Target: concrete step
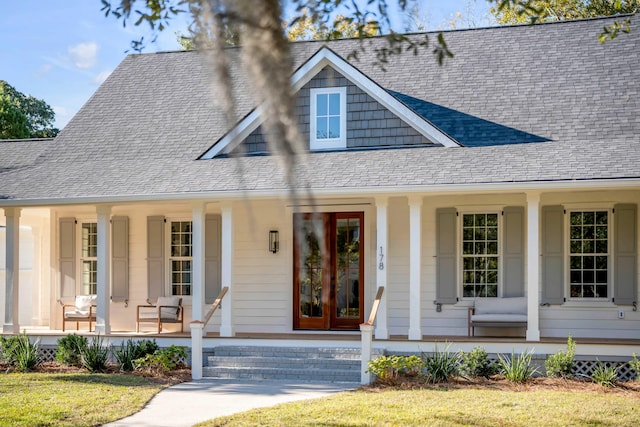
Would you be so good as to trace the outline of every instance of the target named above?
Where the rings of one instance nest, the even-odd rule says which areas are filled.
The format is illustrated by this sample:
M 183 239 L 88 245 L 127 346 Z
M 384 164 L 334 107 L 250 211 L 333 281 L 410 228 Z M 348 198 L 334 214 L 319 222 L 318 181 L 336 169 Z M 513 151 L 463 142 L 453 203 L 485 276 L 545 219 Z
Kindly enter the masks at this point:
M 343 369 L 347 370 L 351 369 L 360 371 L 360 360 L 356 359 L 320 358 L 301 358 L 279 357 L 267 357 L 245 356 L 240 357 L 230 356 L 209 356 L 207 359 L 207 366 L 212 367 L 239 367 L 256 368 L 260 367 L 267 368 L 315 369 Z
M 278 357 L 301 358 L 330 358 L 356 360 L 360 360 L 360 349 L 356 348 L 335 348 L 301 347 L 291 347 L 239 346 L 220 346 L 213 349 L 214 356 L 233 357 Z
M 361 352 L 359 348 L 309 347 L 232 346 L 220 346 L 204 351 L 205 366 L 203 368 L 203 376 L 207 377 L 241 379 L 254 379 L 293 380 L 303 382 L 360 382 Z M 375 351 L 374 357 L 381 355 L 383 351 Z
M 353 370 L 306 369 L 272 368 L 227 367 L 203 367 L 203 377 L 234 379 L 271 380 L 289 380 L 301 382 L 341 382 L 358 383 L 360 380 L 360 372 Z

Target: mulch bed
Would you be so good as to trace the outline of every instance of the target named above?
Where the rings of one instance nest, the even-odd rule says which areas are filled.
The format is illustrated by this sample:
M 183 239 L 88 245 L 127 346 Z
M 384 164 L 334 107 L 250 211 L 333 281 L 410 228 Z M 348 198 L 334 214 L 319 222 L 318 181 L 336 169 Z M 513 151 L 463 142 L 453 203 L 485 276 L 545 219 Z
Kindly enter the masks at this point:
M 123 372 L 119 371 L 116 365 L 110 364 L 104 373 L 112 374 L 131 375 L 144 377 L 154 382 L 162 384 L 175 384 L 177 383 L 191 381 L 191 370 L 186 368 L 175 369 L 166 374 L 132 371 L 134 372 Z M 71 374 L 91 374 L 85 369 L 72 366 L 68 366 L 55 362 L 44 362 L 39 364 L 32 372 Z M 0 361 L 0 372 L 10 373 L 16 371 L 9 365 Z
M 367 390 L 373 392 L 391 389 L 403 390 L 420 389 L 443 390 L 468 389 L 487 389 L 509 391 L 548 391 L 571 392 L 606 393 L 625 394 L 640 398 L 640 381 L 618 382 L 615 387 L 608 387 L 602 386 L 589 380 L 536 377 L 524 383 L 514 383 L 499 375 L 489 378 L 474 378 L 470 379 L 455 377 L 445 383 L 428 383 L 418 377 L 401 378 L 397 383 L 387 383 L 377 382 L 363 388 Z

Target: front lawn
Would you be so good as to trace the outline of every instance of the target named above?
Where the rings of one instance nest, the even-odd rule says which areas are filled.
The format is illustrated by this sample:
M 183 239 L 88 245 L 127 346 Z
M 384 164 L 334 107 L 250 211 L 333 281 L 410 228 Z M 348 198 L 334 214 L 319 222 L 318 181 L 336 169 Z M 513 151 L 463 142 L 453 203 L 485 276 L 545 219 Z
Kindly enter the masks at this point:
M 153 396 L 167 385 L 151 379 L 131 375 L 74 373 L 18 373 L 0 374 L 0 426 L 83 426 L 98 425 L 116 420 L 139 411 Z
M 365 389 L 343 393 L 327 398 L 295 402 L 216 419 L 198 425 L 201 426 L 436 426 L 640 426 L 640 392 L 637 386 L 611 390 L 592 384 L 584 385 L 577 382 L 541 380 L 537 386 L 535 382 L 524 387 L 505 384 L 461 385 L 444 384 L 423 389 L 403 390 L 389 388 L 381 389 Z

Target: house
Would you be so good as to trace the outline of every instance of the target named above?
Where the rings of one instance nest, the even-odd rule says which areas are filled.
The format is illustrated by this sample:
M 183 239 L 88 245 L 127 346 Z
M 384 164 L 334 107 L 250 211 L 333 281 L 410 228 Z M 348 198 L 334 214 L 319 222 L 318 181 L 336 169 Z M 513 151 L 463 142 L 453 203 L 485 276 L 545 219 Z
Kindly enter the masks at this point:
M 3 333 L 39 326 L 41 333 L 54 335 L 62 329 L 61 305 L 81 294 L 97 294 L 97 332 L 113 337 L 136 335 L 136 307 L 166 295 L 181 296 L 186 323 L 203 320 L 209 304 L 223 287 L 229 288 L 221 307 L 204 327 L 209 345 L 236 338 L 245 344 L 294 342 L 360 345 L 360 325 L 369 317 L 378 288 L 384 287 L 374 325 L 374 347 L 395 351 L 419 351 L 445 339 L 465 349 L 481 343 L 490 353 L 534 346 L 539 353 L 554 353 L 570 334 L 578 340 L 580 355 L 628 357 L 640 347 L 640 314 L 637 310 L 640 179 L 640 121 L 638 52 L 640 25 L 634 15 L 629 33 L 603 45 L 595 37 L 612 18 L 446 32 L 445 38 L 455 57 L 440 67 L 430 54 L 394 56 L 384 70 L 374 64 L 374 50 L 386 41 L 374 37 L 355 61 L 346 59 L 358 41 L 302 42 L 290 45 L 296 68 L 292 78 L 300 129 L 309 152 L 296 167 L 296 182 L 303 197 L 293 200 L 277 155 L 269 153 L 262 134 L 260 109 L 249 90 L 237 90 L 237 123 L 228 123 L 213 98 L 206 64 L 197 51 L 128 55 L 53 142 L 0 142 L 0 201 L 6 233 L 7 273 L 19 266 L 18 227 L 32 226 L 35 249 L 31 292 L 40 302 L 30 326 L 19 323 L 23 290 L 19 275 L 6 274 Z M 475 337 L 468 337 L 468 308 L 480 299 L 509 304 L 511 297 L 526 297 L 525 327 L 476 327 Z M 177 325 L 168 325 L 158 337 L 168 342 L 190 342 Z M 233 77 L 234 88 L 248 88 L 247 77 L 239 65 Z

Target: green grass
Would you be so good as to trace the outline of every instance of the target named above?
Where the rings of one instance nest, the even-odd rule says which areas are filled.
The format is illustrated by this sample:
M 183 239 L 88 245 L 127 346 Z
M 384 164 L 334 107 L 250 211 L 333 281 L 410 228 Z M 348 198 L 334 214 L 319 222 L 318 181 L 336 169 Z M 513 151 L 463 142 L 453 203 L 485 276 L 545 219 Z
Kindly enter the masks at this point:
M 215 419 L 198 425 L 201 426 L 358 426 L 577 426 L 640 426 L 640 396 L 636 393 L 629 394 L 555 391 L 513 391 L 478 389 L 443 389 L 411 390 L 358 391 L 342 393 L 328 398 L 296 402 Z
M 0 375 L 0 426 L 83 426 L 98 425 L 116 420 L 139 411 L 147 401 L 165 386 L 140 377 L 126 375 L 94 374 L 11 373 Z

